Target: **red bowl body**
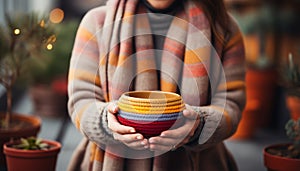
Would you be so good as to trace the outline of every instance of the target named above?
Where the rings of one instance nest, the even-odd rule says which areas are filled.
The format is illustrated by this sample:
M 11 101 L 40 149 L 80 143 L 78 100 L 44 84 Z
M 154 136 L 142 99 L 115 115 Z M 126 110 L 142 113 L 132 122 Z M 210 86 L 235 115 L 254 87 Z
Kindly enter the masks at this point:
M 137 132 L 142 134 L 143 136 L 147 138 L 160 135 L 161 132 L 167 130 L 171 128 L 177 120 L 156 121 L 147 121 L 133 120 L 129 120 L 118 115 L 117 117 L 120 123 L 124 125 L 134 127 Z

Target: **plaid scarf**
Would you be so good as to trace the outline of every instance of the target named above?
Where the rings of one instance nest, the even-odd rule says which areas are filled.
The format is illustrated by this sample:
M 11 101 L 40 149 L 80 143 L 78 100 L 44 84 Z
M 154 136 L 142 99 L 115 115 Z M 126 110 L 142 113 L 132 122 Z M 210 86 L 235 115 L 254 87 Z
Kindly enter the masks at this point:
M 210 41 L 211 37 L 210 25 L 200 5 L 193 1 L 184 2 L 184 7 L 176 13 L 171 23 L 165 39 L 161 60 L 157 63 L 161 66 L 157 66 L 152 37 L 150 24 L 146 12 L 146 7 L 138 0 L 111 0 L 107 2 L 108 9 L 102 31 L 102 41 L 100 45 L 100 73 L 101 83 L 106 101 L 117 100 L 122 93 L 131 90 L 159 90 L 180 93 L 187 104 L 194 105 L 200 105 L 207 102 L 209 81 L 208 76 L 208 72 L 210 63 L 211 47 Z
M 232 159 L 222 142 L 226 138 L 232 134 L 238 123 L 244 103 L 244 48 L 241 34 L 234 20 L 228 24 L 229 31 L 224 38 L 224 44 L 214 39 L 209 23 L 201 7 L 195 0 L 184 0 L 182 7 L 178 9 L 171 23 L 165 39 L 161 61 L 156 61 L 150 25 L 147 15 L 142 15 L 148 11 L 139 0 L 109 0 L 106 6 L 91 11 L 83 21 L 78 31 L 71 60 L 69 78 L 70 91 L 69 110 L 76 127 L 82 131 L 90 139 L 84 139 L 83 143 L 78 147 L 70 169 L 78 171 L 80 164 L 85 171 L 89 166 L 89 170 L 144 170 L 148 171 L 175 170 L 236 170 Z M 115 146 L 107 146 L 104 151 L 95 144 L 100 144 L 107 136 L 102 127 L 105 123 L 104 109 L 107 103 L 102 103 L 104 94 L 106 102 L 118 99 L 121 94 L 129 90 L 160 90 L 180 93 L 187 104 L 194 105 L 194 108 L 199 114 L 202 110 L 208 114 L 198 142 L 202 145 L 195 144 L 151 158 L 136 160 L 128 158 L 123 158 L 110 153 L 119 149 L 110 150 Z M 95 97 L 100 100 L 97 107 L 93 106 Z M 225 30 L 219 27 L 218 32 L 225 34 Z M 227 79 L 222 80 L 222 69 Z M 211 102 L 208 108 L 200 108 Z M 210 45 L 211 40 L 216 52 Z M 209 100 L 210 90 L 213 96 Z M 99 60 L 99 66 L 94 62 Z M 93 88 L 97 93 L 91 92 Z M 222 63 L 218 63 L 220 57 Z M 95 73 L 97 66 L 99 71 Z M 219 128 L 214 130 L 215 125 Z M 125 149 L 120 149 L 121 153 Z

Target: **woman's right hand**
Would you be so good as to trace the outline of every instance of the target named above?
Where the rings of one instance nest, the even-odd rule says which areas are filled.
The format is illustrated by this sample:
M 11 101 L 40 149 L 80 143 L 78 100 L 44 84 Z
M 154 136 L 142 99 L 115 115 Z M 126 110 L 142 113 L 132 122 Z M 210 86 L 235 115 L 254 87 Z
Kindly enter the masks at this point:
M 117 119 L 116 115 L 118 112 L 118 107 L 115 103 L 111 102 L 108 106 L 108 128 L 112 131 L 114 139 L 121 142 L 127 146 L 133 149 L 138 150 L 148 149 L 149 147 L 148 140 L 144 138 L 142 134 L 136 132 L 134 128 L 120 124 L 118 120 Z

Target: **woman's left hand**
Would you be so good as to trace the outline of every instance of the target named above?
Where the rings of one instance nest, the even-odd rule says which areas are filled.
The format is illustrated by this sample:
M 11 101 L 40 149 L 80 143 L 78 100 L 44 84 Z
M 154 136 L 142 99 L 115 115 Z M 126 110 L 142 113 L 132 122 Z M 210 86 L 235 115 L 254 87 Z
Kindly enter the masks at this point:
M 166 152 L 164 151 L 174 150 L 179 147 L 189 142 L 190 138 L 194 135 L 195 130 L 196 130 L 200 123 L 200 116 L 195 112 L 191 109 L 185 109 L 183 112 L 183 124 L 180 126 L 173 129 L 168 130 L 164 131 L 158 136 L 153 137 L 149 138 L 149 143 L 150 143 L 149 147 L 151 151 L 159 151 Z

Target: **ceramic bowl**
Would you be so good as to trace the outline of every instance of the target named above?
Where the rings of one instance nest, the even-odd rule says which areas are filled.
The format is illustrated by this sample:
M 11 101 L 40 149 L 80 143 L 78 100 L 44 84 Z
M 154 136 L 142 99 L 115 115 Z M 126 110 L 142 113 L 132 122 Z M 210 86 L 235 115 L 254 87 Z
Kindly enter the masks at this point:
M 174 93 L 159 91 L 134 91 L 130 92 L 126 92 L 119 98 L 118 103 L 119 110 L 118 119 L 121 124 L 133 127 L 135 128 L 137 132 L 142 133 L 145 137 L 149 137 L 159 135 L 162 131 L 167 130 L 180 118 L 182 117 L 182 112 L 185 108 L 185 105 L 180 95 Z

